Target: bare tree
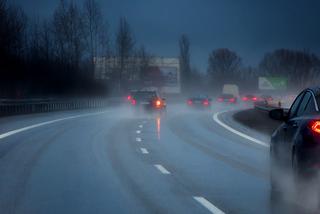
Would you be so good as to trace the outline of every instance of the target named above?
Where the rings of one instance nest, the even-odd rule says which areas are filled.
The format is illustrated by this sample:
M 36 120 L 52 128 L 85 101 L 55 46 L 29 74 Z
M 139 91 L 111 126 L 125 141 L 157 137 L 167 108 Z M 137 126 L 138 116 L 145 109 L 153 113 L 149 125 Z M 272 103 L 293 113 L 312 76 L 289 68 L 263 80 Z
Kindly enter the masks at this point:
M 120 18 L 118 31 L 116 37 L 116 51 L 118 63 L 118 79 L 118 86 L 119 92 L 122 88 L 121 87 L 121 82 L 123 81 L 123 77 L 126 71 L 127 70 L 125 70 L 128 64 L 129 58 L 132 54 L 135 42 L 133 37 L 132 32 L 128 23 L 124 17 L 123 17 L 121 18 Z
M 90 55 L 90 60 L 92 72 L 94 68 L 94 58 L 98 56 L 109 56 L 110 52 L 108 30 L 108 25 L 106 21 L 104 21 L 100 7 L 96 0 L 86 0 L 84 3 L 84 19 L 85 27 L 87 35 L 87 42 Z
M 147 52 L 144 46 L 141 46 L 137 51 L 136 57 L 139 62 L 138 63 L 138 75 L 140 80 L 143 80 L 149 70 L 150 64 L 152 60 L 152 56 Z
M 265 55 L 261 61 L 259 67 L 263 74 L 265 75 L 281 77 L 287 77 L 291 85 L 292 89 L 300 90 L 312 84 L 316 83 L 317 78 L 314 78 L 319 76 L 319 67 L 320 61 L 318 57 L 314 54 L 310 53 L 306 51 L 300 51 L 284 49 L 279 49 Z
M 180 54 L 179 58 L 180 62 L 180 66 L 182 86 L 182 90 L 183 92 L 187 92 L 188 89 L 191 82 L 191 77 L 190 58 L 190 42 L 187 36 L 188 35 L 183 34 L 180 39 L 179 42 Z
M 215 86 L 216 88 L 220 88 L 223 84 L 228 83 L 230 83 L 236 81 L 240 75 L 239 76 L 239 71 L 241 67 L 242 63 L 242 61 L 240 57 L 234 52 L 228 49 L 219 49 L 212 51 L 212 52 L 209 56 L 209 61 L 208 74 L 210 77 L 212 82 Z
M 57 56 L 59 60 L 63 63 L 68 64 L 72 68 L 77 70 L 79 68 L 80 62 L 84 52 L 85 43 L 85 39 L 83 19 L 79 10 L 77 6 L 73 2 L 67 5 L 65 1 L 61 0 L 59 5 L 54 14 L 53 29 L 57 50 Z

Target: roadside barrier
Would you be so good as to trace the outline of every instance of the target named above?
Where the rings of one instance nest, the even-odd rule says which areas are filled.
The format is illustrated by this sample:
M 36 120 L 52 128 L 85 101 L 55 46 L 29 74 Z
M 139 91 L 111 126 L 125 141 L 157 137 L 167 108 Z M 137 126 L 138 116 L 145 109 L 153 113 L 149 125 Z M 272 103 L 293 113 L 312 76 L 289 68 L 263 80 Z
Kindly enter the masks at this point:
M 65 99 L 64 100 L 52 99 L 23 99 L 18 100 L 4 99 L 0 99 L 0 116 L 5 116 L 22 114 L 37 113 L 48 112 L 59 111 L 72 110 L 92 108 L 101 108 L 120 103 L 120 100 L 112 99 L 104 99 L 73 99 L 69 100 Z

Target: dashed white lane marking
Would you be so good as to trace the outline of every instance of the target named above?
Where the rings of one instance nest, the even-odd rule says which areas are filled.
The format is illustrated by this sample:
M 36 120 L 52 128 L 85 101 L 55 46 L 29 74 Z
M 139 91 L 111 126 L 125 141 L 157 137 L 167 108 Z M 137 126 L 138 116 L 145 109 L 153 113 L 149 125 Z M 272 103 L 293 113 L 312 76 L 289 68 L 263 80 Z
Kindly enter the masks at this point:
M 170 174 L 170 172 L 161 165 L 159 164 L 155 164 L 157 165 L 153 165 L 163 174 Z
M 221 126 L 233 133 L 246 139 L 251 141 L 252 142 L 265 147 L 269 147 L 269 144 L 252 137 L 245 134 L 239 131 L 238 131 L 224 123 L 218 118 L 219 115 L 228 111 L 224 111 L 222 112 L 218 112 L 213 115 L 213 120 Z
M 109 111 L 102 111 L 104 112 L 99 112 L 93 113 L 83 114 L 72 116 L 62 118 L 48 121 L 32 125 L 18 129 L 14 130 L 1 134 L 0 135 L 0 139 L 3 139 L 16 134 L 29 130 L 39 127 L 56 123 L 63 121 L 68 120 L 85 117 L 93 116 L 103 114 Z
M 140 125 L 137 127 L 142 128 L 143 128 L 143 125 Z
M 141 142 L 143 140 L 140 138 L 136 138 L 137 143 L 138 142 Z
M 140 148 L 140 149 L 143 155 L 144 154 L 149 154 L 148 150 L 145 148 Z
M 204 197 L 194 196 L 193 198 L 202 205 L 210 211 L 211 213 L 216 214 L 223 214 L 225 213 L 211 203 L 206 199 Z
M 136 133 L 139 134 L 141 133 L 141 130 L 137 130 Z

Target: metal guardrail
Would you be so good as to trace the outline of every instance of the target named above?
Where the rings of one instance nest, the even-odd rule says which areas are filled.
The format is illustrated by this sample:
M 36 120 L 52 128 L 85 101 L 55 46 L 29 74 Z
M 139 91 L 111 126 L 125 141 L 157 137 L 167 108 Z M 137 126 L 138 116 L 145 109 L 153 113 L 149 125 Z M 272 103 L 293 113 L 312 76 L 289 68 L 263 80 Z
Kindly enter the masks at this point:
M 112 102 L 110 99 L 78 99 L 68 100 L 46 99 L 30 99 L 18 100 L 0 99 L 0 116 L 5 116 L 23 114 L 35 113 L 50 112 L 56 111 L 73 110 L 91 108 L 101 108 L 109 106 L 115 103 L 115 101 Z
M 268 104 L 268 102 L 267 102 L 261 101 L 263 102 L 257 102 L 254 104 L 254 108 L 262 111 L 266 111 L 268 112 L 274 109 L 282 108 L 281 107 L 281 103 L 278 104 L 278 106 Z

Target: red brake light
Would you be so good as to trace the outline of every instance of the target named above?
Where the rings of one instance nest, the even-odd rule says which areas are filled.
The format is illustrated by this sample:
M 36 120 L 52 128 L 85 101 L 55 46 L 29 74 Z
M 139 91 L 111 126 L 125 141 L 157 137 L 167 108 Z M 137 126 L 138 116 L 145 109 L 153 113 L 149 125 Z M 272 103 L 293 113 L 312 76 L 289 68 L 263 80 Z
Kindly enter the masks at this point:
M 235 98 L 230 98 L 229 102 L 230 101 L 231 102 L 235 102 Z
M 243 97 L 242 99 L 243 101 L 247 101 L 249 99 L 247 97 Z
M 257 101 L 257 97 L 253 97 L 252 99 L 253 101 Z
M 209 101 L 208 100 L 204 100 L 203 103 L 203 105 L 208 106 L 209 105 Z
M 161 101 L 160 100 L 156 100 L 155 104 L 156 104 L 157 107 L 160 107 L 161 105 Z
M 127 97 L 128 102 L 129 101 L 133 98 L 129 95 Z
M 189 99 L 188 101 L 187 99 L 187 104 L 190 105 L 194 104 L 193 103 L 191 99 Z
M 132 105 L 136 105 L 136 100 L 135 99 L 131 99 L 131 103 Z
M 319 134 L 320 134 L 320 121 L 312 121 L 310 124 L 311 130 Z

